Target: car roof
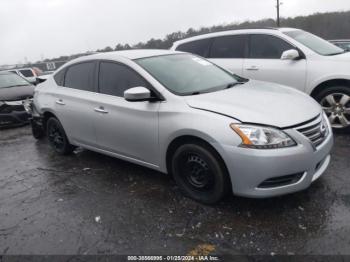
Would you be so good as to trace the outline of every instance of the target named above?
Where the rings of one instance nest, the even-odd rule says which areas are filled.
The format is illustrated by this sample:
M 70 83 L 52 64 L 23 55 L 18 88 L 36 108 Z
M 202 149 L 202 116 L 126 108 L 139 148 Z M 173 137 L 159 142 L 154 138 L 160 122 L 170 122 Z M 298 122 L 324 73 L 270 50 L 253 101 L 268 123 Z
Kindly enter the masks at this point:
M 154 49 L 134 49 L 132 50 L 115 51 L 111 52 L 101 53 L 85 56 L 72 60 L 72 62 L 76 63 L 76 62 L 89 60 L 94 59 L 102 59 L 112 60 L 120 58 L 124 58 L 132 60 L 156 56 L 167 55 L 178 54 L 183 52 L 181 52 L 168 50 Z
M 249 28 L 251 29 L 244 29 L 230 30 L 217 32 L 199 35 L 174 42 L 174 46 L 176 46 L 180 44 L 198 40 L 215 37 L 230 35 L 243 34 L 265 33 L 277 32 L 281 32 L 281 33 L 299 30 L 301 29 L 291 28 L 259 28 L 255 29 Z

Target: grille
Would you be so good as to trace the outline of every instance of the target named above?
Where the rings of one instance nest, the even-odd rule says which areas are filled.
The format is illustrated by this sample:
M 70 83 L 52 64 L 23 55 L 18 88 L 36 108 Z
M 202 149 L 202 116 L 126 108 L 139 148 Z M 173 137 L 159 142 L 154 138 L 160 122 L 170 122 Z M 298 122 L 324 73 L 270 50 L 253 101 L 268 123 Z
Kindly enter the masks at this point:
M 319 117 L 314 118 L 300 126 L 296 127 L 295 129 L 302 134 L 307 138 L 308 138 L 315 148 L 322 144 L 326 138 L 328 134 L 327 127 L 323 120 L 323 119 L 322 115 L 317 116 Z
M 290 175 L 277 177 L 269 179 L 266 180 L 259 185 L 258 188 L 271 188 L 285 186 L 297 183 L 302 178 L 304 173 L 297 173 Z

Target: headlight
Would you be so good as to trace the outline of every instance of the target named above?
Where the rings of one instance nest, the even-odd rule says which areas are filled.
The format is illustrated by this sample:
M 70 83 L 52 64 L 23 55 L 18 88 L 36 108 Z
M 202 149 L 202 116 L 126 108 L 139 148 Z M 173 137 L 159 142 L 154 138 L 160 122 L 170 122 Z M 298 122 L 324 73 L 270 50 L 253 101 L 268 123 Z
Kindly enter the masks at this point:
M 289 147 L 296 146 L 296 142 L 284 132 L 274 128 L 268 127 L 251 125 L 237 124 L 231 124 L 230 127 L 241 137 L 242 141 L 241 147 L 244 147 L 256 149 L 273 149 Z

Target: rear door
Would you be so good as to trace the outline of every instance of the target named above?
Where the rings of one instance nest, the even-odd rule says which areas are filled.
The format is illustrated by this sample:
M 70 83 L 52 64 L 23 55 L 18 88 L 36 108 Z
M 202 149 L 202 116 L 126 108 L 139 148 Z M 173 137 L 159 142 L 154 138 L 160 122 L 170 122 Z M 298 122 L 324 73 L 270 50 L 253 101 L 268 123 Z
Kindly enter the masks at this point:
M 243 67 L 244 59 L 247 53 L 248 39 L 246 35 L 230 35 L 224 36 L 214 38 L 211 45 L 209 54 L 208 58 L 213 62 L 227 69 L 233 73 L 242 76 L 243 72 Z
M 142 86 L 151 89 L 147 81 L 143 78 L 135 71 L 126 65 L 114 62 L 104 61 L 100 61 L 98 83 L 100 93 L 96 100 L 98 106 L 95 112 L 97 141 L 100 149 L 110 152 L 131 160 L 141 161 L 145 163 L 157 166 L 159 157 L 158 134 L 158 111 L 160 102 L 149 102 L 147 101 L 133 102 L 126 101 L 123 96 L 125 90 L 134 87 Z
M 65 74 L 62 86 L 55 89 L 55 111 L 67 134 L 70 140 L 79 144 L 93 146 L 96 144 L 96 138 L 94 126 L 94 109 L 97 105 L 96 100 L 97 95 L 95 86 L 96 72 L 96 62 L 91 61 L 72 65 L 65 70 Z
M 248 57 L 245 59 L 244 64 L 243 76 L 247 78 L 277 83 L 293 87 L 303 91 L 305 90 L 306 78 L 306 59 L 302 58 L 297 60 L 282 60 L 281 57 L 283 52 L 291 49 L 298 49 L 279 37 L 265 34 L 255 34 L 250 35 L 249 52 Z M 298 52 L 302 55 L 301 51 Z

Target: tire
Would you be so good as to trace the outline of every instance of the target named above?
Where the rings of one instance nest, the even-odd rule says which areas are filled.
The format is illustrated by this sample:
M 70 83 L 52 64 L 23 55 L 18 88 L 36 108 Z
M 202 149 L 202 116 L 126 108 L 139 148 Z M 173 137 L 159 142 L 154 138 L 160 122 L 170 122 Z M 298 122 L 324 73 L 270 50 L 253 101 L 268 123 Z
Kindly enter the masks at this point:
M 199 202 L 206 204 L 213 204 L 220 201 L 230 190 L 231 184 L 226 168 L 218 154 L 214 150 L 204 143 L 196 143 L 192 144 L 185 144 L 178 147 L 173 154 L 171 161 L 171 172 L 177 184 L 185 195 Z
M 320 103 L 327 115 L 330 121 L 334 131 L 340 133 L 350 133 L 350 88 L 345 86 L 333 86 L 327 88 L 316 94 L 314 98 Z
M 63 155 L 68 155 L 68 154 L 72 153 L 75 148 L 74 146 L 69 143 L 68 139 L 64 130 L 61 124 L 58 119 L 52 117 L 50 118 L 49 118 L 47 122 L 47 126 L 46 130 L 49 143 L 51 146 L 58 154 Z
M 31 124 L 32 134 L 35 139 L 39 139 L 38 140 L 43 138 L 44 136 L 45 138 L 45 132 L 42 127 L 43 126 L 39 126 L 35 121 L 32 121 Z

